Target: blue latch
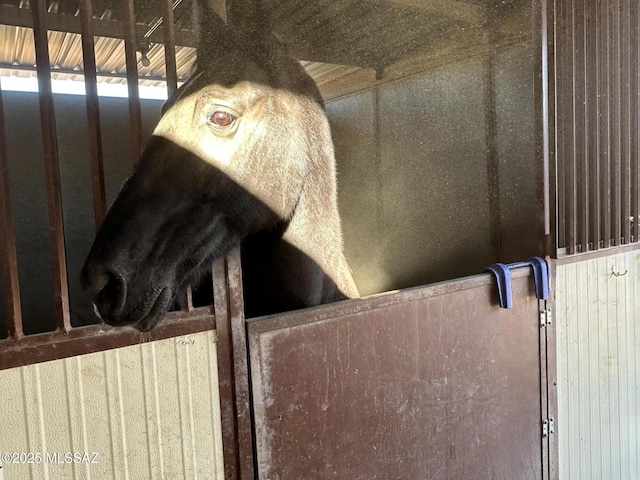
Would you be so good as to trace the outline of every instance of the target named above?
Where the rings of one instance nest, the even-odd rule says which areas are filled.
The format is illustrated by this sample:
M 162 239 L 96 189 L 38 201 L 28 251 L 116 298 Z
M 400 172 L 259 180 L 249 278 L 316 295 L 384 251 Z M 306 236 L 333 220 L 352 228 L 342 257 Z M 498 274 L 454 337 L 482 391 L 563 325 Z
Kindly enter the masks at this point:
M 500 307 L 509 309 L 513 307 L 513 303 L 511 283 L 511 269 L 530 266 L 533 271 L 536 297 L 541 300 L 547 300 L 549 297 L 550 285 L 550 276 L 548 264 L 543 258 L 537 257 L 533 257 L 525 262 L 520 262 L 509 264 L 495 263 L 483 269 L 483 272 L 489 272 L 493 274 L 496 279 L 499 297 Z

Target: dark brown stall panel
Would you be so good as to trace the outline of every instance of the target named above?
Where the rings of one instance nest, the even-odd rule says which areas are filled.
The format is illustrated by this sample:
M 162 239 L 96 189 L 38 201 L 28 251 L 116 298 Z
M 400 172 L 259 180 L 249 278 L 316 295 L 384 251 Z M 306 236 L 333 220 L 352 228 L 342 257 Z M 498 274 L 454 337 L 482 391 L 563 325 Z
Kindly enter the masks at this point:
M 498 308 L 493 279 L 485 275 L 343 303 L 286 316 L 248 321 L 258 471 L 260 480 L 329 478 L 348 479 L 543 479 L 541 406 L 545 401 L 541 392 L 540 334 L 538 304 L 533 291 L 533 282 L 524 270 L 517 270 L 513 278 L 514 309 L 508 310 Z

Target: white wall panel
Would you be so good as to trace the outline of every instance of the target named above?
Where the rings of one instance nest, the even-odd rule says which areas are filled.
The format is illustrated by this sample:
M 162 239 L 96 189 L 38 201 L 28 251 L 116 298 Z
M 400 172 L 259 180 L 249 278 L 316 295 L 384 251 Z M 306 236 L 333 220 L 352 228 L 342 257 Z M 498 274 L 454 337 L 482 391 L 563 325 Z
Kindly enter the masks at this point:
M 215 339 L 215 331 L 201 333 L 24 367 L 0 371 L 0 452 L 32 452 L 40 455 L 40 463 L 31 465 L 3 464 L 2 472 L 5 480 L 42 479 L 112 479 L 116 480 L 163 479 L 215 480 L 223 478 L 223 473 Z M 97 463 L 48 463 L 45 454 L 59 454 L 63 462 L 65 452 L 98 452 Z
M 556 290 L 557 299 L 558 357 L 559 444 L 560 480 L 638 480 L 640 474 L 640 251 L 631 252 L 558 266 Z

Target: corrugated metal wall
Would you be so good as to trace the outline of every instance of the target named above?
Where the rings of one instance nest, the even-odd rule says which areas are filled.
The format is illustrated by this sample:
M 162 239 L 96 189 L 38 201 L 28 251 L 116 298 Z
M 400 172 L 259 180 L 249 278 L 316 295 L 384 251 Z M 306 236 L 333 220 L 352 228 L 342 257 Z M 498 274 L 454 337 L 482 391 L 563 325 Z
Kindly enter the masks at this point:
M 223 478 L 222 454 L 215 340 L 215 333 L 211 331 L 197 334 L 8 370 L 0 371 L 0 452 L 41 452 L 41 464 L 21 465 L 3 463 L 4 480 L 46 479 L 169 479 L 210 480 Z M 97 452 L 97 464 L 46 464 L 44 454 L 56 452 Z
M 557 299 L 558 379 L 559 414 L 558 420 L 560 480 L 637 480 L 640 476 L 640 298 L 640 251 L 636 251 L 558 266 L 556 291 Z

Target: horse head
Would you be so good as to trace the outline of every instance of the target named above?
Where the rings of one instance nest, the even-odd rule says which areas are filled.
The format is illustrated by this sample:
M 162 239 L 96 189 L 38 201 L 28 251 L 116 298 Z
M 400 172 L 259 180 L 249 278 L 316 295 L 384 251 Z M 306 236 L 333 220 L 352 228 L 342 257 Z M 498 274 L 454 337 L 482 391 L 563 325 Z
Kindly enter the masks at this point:
M 161 118 L 132 173 L 109 210 L 92 246 L 81 275 L 82 286 L 92 299 L 96 312 L 105 322 L 116 326 L 131 325 L 141 331 L 150 331 L 187 286 L 197 282 L 216 260 L 241 241 L 246 312 L 250 315 L 266 314 L 358 295 L 343 254 L 341 230 L 337 208 L 334 151 L 319 89 L 300 65 L 270 33 L 260 4 L 234 2 L 229 12 L 229 25 L 213 12 L 205 0 L 197 0 L 198 35 L 197 60 L 190 78 L 165 105 Z

